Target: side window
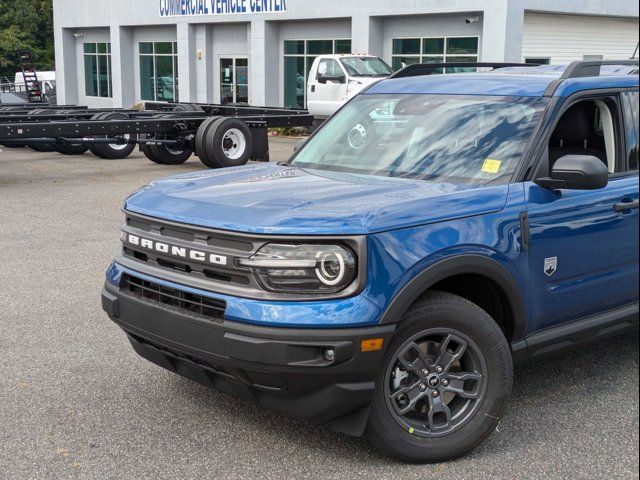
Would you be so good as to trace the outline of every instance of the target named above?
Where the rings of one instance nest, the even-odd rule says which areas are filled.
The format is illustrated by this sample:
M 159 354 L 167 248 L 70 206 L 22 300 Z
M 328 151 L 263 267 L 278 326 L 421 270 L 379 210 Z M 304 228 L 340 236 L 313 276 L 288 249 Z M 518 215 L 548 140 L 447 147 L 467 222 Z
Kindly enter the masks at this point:
M 627 145 L 628 170 L 633 171 L 638 170 L 639 151 L 638 144 L 640 140 L 639 97 L 639 93 L 637 92 L 628 92 L 623 95 L 624 101 L 624 114 L 626 127 Z
M 344 75 L 337 61 L 332 59 L 327 59 L 321 61 L 318 68 L 317 78 L 324 77 L 338 77 Z
M 618 144 L 621 138 L 616 105 L 612 99 L 608 98 L 583 100 L 569 107 L 561 117 L 552 134 L 549 144 L 549 164 L 551 168 L 557 159 L 566 155 L 588 155 L 597 157 L 606 164 L 611 175 L 625 170 L 617 161 Z

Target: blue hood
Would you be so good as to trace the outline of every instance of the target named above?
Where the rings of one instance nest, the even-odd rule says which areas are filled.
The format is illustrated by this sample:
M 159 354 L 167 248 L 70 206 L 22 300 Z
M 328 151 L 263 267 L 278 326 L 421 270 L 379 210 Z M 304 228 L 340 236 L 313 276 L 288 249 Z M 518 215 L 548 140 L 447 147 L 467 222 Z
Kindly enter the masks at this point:
M 367 234 L 499 211 L 505 206 L 509 186 L 476 187 L 400 179 L 357 175 L 264 164 L 208 171 L 166 178 L 155 182 L 129 197 L 124 205 L 127 210 L 149 216 L 183 223 L 218 229 L 257 234 L 327 235 Z

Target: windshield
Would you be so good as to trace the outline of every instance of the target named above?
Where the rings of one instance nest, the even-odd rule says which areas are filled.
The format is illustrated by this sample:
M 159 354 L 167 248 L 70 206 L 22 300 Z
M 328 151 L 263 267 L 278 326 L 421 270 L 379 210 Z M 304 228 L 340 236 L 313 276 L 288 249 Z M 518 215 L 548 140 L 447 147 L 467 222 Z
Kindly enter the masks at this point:
M 373 57 L 344 57 L 339 59 L 349 75 L 358 77 L 387 77 L 393 73 L 392 69 L 384 62 L 381 59 Z
M 508 182 L 520 158 L 546 103 L 540 98 L 462 96 L 446 95 L 376 95 L 359 95 L 325 124 L 299 151 L 292 162 L 296 167 L 372 175 L 429 180 L 460 184 L 488 184 Z

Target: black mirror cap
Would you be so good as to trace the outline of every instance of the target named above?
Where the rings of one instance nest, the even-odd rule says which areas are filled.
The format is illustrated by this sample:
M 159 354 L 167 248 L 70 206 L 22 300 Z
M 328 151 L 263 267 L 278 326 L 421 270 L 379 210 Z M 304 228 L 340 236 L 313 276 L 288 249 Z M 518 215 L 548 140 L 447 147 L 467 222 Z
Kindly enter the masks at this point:
M 553 166 L 550 177 L 540 178 L 534 182 L 543 188 L 556 189 L 593 190 L 601 189 L 607 186 L 609 177 L 609 173 L 607 167 L 603 161 L 596 157 L 587 155 L 565 155 L 556 160 Z

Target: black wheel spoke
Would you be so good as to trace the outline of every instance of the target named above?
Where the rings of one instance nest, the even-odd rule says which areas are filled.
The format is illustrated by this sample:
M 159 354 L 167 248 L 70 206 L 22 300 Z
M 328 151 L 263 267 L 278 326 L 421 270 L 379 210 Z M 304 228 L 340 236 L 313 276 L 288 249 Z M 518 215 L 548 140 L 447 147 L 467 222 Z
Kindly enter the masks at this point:
M 447 375 L 448 385 L 443 385 L 442 390 L 445 392 L 453 393 L 458 396 L 465 399 L 477 399 L 480 395 L 482 388 L 483 376 L 476 372 L 462 372 L 460 373 L 451 373 Z M 473 382 L 470 385 L 469 382 Z
M 412 342 L 402 351 L 398 357 L 398 360 L 403 367 L 407 370 L 413 372 L 419 376 L 424 369 L 432 368 L 426 355 L 416 343 Z M 407 359 L 412 354 L 415 358 L 411 359 Z
M 445 337 L 440 346 L 440 353 L 436 362 L 436 366 L 441 367 L 444 372 L 448 372 L 453 365 L 464 355 L 468 344 L 463 340 L 456 336 L 450 334 Z
M 402 388 L 392 394 L 391 397 L 392 404 L 399 415 L 404 415 L 413 409 L 418 401 L 425 396 L 425 392 L 419 389 L 420 382 L 416 382 L 415 384 L 408 386 Z
M 444 402 L 441 395 L 436 397 L 432 396 L 429 397 L 429 407 L 427 417 L 429 427 L 432 432 L 436 432 L 448 429 L 451 425 L 451 412 L 448 406 Z

